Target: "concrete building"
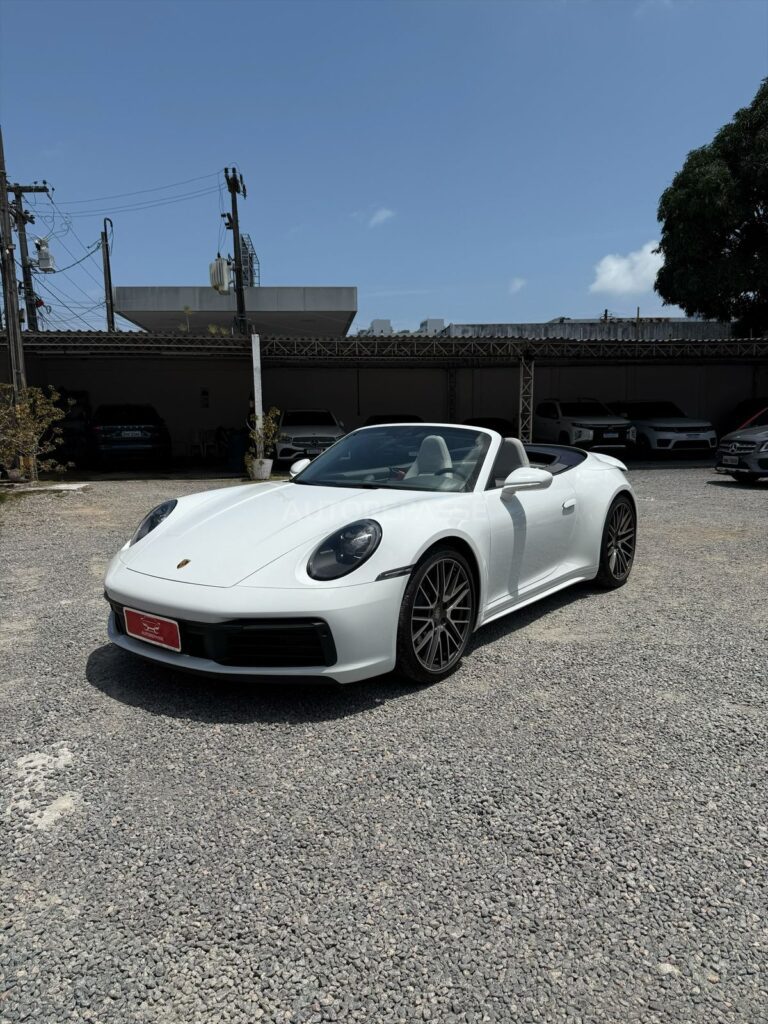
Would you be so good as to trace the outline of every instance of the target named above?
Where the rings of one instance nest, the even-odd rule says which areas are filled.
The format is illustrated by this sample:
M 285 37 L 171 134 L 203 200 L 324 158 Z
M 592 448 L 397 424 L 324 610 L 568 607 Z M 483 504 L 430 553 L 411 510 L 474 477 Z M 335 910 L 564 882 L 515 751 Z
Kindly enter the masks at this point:
M 726 339 L 732 336 L 730 323 L 726 323 L 674 317 L 586 319 L 560 317 L 544 323 L 484 323 L 450 324 L 441 332 L 451 338 L 520 338 L 532 340 L 562 339 L 577 341 L 698 341 Z
M 314 336 L 345 336 L 357 312 L 357 289 L 353 287 L 264 287 L 245 288 L 246 315 L 256 333 L 289 337 Z M 197 336 L 230 332 L 236 312 L 236 301 L 234 293 L 223 295 L 208 287 L 188 287 L 166 286 L 149 287 L 124 286 L 115 288 L 115 312 L 143 330 L 159 334 L 184 333 Z

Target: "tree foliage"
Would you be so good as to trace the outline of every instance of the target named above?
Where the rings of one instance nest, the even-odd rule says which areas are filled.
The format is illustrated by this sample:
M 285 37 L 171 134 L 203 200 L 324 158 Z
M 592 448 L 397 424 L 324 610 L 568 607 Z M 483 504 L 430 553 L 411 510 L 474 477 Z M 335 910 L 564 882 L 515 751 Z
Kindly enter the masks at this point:
M 248 457 L 264 458 L 267 452 L 271 450 L 278 438 L 279 428 L 280 410 L 273 406 L 265 413 L 259 417 L 252 413 L 246 421 L 250 446 Z
M 720 129 L 711 143 L 689 153 L 683 166 L 660 198 L 658 217 L 663 227 L 659 246 L 665 260 L 656 278 L 656 290 L 665 302 L 681 306 L 688 314 L 727 321 L 735 320 L 743 330 L 768 331 L 768 79 L 764 79 L 752 103 L 736 113 L 732 121 Z
M 45 390 L 35 387 L 28 387 L 21 391 L 18 401 L 14 402 L 13 388 L 6 384 L 0 384 L 0 462 L 6 469 L 19 468 L 36 480 L 38 470 L 64 469 L 52 456 L 62 441 L 62 430 L 56 424 L 65 417 L 65 412 L 57 403 L 61 396 L 52 388 Z

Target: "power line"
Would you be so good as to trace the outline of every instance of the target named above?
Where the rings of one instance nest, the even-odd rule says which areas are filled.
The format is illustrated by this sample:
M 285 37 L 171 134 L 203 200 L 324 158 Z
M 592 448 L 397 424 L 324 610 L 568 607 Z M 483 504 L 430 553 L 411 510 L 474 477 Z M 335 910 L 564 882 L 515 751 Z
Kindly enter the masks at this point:
M 73 212 L 65 211 L 60 209 L 61 215 L 70 218 L 97 217 L 109 216 L 115 214 L 146 210 L 193 200 L 214 194 L 219 191 L 218 185 L 185 194 L 177 197 L 98 210 L 79 211 Z
M 101 242 L 91 243 L 94 248 L 93 252 L 87 252 L 85 256 L 73 263 L 68 265 L 67 267 L 59 268 L 55 271 L 58 273 L 63 273 L 78 265 L 96 253 L 101 246 Z
M 219 177 L 222 171 L 217 171 L 212 173 L 170 184 L 136 191 L 97 197 L 92 199 L 68 201 L 63 204 L 66 207 L 74 205 L 80 205 L 127 197 L 165 190 L 173 188 L 214 177 Z
M 73 234 L 75 238 L 83 249 L 90 255 L 94 255 L 82 241 L 75 230 L 74 227 L 70 226 Z M 93 282 L 101 288 L 102 284 L 90 271 L 87 266 L 83 266 L 83 271 L 90 277 Z M 68 215 L 64 214 L 59 208 L 52 196 L 49 196 L 50 201 L 54 208 L 65 221 L 68 219 Z M 58 241 L 74 261 L 78 259 L 66 245 L 62 239 Z
M 65 308 L 71 314 L 73 319 L 79 320 L 89 330 L 93 329 L 92 325 L 87 322 L 82 315 L 76 312 L 57 294 L 55 289 L 48 284 L 43 282 L 38 279 L 37 283 L 55 299 L 57 303 Z

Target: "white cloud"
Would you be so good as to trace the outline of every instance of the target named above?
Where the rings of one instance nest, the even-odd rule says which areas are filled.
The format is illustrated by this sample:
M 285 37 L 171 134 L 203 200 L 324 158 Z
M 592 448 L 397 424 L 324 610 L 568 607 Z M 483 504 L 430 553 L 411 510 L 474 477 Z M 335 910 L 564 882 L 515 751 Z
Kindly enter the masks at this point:
M 654 252 L 658 245 L 658 241 L 649 241 L 641 248 L 624 256 L 616 254 L 605 255 L 595 266 L 595 279 L 589 288 L 590 292 L 601 292 L 619 295 L 626 294 L 636 294 L 652 291 L 657 273 L 663 262 L 662 255 Z
M 527 283 L 526 279 L 519 277 L 514 277 L 509 281 L 508 292 L 513 295 L 518 293 L 525 287 Z
M 379 207 L 369 219 L 368 226 L 372 228 L 379 226 L 395 216 L 395 211 L 385 207 Z

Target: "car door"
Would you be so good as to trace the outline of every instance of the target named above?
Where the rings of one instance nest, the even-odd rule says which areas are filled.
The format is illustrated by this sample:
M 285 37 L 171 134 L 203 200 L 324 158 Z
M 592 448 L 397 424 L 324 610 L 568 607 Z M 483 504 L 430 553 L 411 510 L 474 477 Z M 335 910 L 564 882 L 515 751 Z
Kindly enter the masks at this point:
M 530 592 L 555 582 L 557 578 L 567 572 L 567 563 L 578 513 L 575 488 L 571 481 L 572 474 L 565 472 L 553 475 L 551 486 L 542 489 L 522 490 L 504 497 L 500 486 L 484 492 L 490 531 L 490 549 L 486 613 L 501 610 L 506 604 L 513 604 Z

